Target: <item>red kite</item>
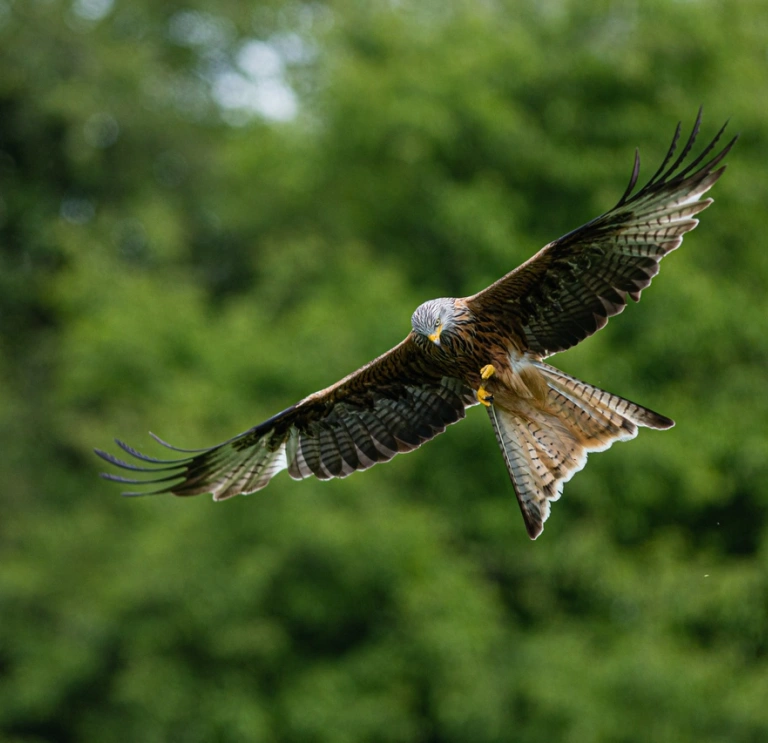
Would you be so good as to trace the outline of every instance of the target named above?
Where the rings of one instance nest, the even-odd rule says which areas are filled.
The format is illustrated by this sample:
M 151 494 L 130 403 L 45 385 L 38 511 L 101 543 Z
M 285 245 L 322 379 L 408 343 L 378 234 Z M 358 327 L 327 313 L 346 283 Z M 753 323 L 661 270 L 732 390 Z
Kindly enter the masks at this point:
M 216 501 L 261 490 L 284 468 L 293 479 L 343 477 L 417 448 L 465 416 L 465 408 L 481 403 L 486 408 L 497 437 L 530 537 L 536 539 L 565 482 L 584 466 L 588 452 L 606 449 L 615 441 L 634 438 L 639 425 L 663 430 L 674 425 L 671 419 L 567 375 L 543 362 L 546 357 L 570 348 L 603 327 L 630 299 L 637 301 L 659 269 L 660 260 L 681 244 L 683 235 L 699 224 L 695 216 L 713 202 L 703 197 L 726 169 L 719 165 L 737 138 L 713 155 L 725 125 L 697 158 L 685 164 L 700 127 L 701 111 L 680 156 L 672 162 L 680 134 L 680 123 L 661 167 L 644 187 L 632 196 L 639 173 L 638 153 L 627 190 L 613 209 L 544 247 L 525 263 L 472 297 L 432 299 L 418 307 L 412 317 L 412 331 L 399 345 L 328 388 L 315 393 L 246 432 L 211 448 L 185 451 L 156 440 L 184 456 L 164 461 L 146 456 L 119 441 L 118 445 L 143 465 L 130 464 L 97 449 L 96 453 L 112 464 L 136 472 L 156 474 L 151 479 L 133 479 L 105 473 L 105 478 L 123 483 L 160 485 L 150 492 L 185 496 L 211 492 Z

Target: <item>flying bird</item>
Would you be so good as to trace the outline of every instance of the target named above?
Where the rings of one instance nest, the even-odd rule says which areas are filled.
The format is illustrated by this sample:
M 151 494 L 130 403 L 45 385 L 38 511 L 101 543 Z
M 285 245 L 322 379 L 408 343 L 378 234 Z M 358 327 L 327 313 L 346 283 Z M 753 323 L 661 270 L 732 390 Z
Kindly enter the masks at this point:
M 720 164 L 737 139 L 714 152 L 726 125 L 693 161 L 687 162 L 701 124 L 701 109 L 689 138 L 673 162 L 682 127 L 679 123 L 666 157 L 652 178 L 634 194 L 640 163 L 637 151 L 627 190 L 612 210 L 550 243 L 517 268 L 472 297 L 431 299 L 413 312 L 411 332 L 400 344 L 331 386 L 314 393 L 249 430 L 215 446 L 196 450 L 179 449 L 152 437 L 181 456 L 169 460 L 150 457 L 117 440 L 119 447 L 141 463 L 129 463 L 98 449 L 95 453 L 111 464 L 143 475 L 138 478 L 104 474 L 108 480 L 155 487 L 147 492 L 129 492 L 124 495 L 171 493 L 182 497 L 210 492 L 217 501 L 263 489 L 279 471 L 286 470 L 293 479 L 344 477 L 417 448 L 465 416 L 466 408 L 479 404 L 488 411 L 531 540 L 538 537 L 549 514 L 550 502 L 559 499 L 563 484 L 585 465 L 587 452 L 605 450 L 614 442 L 635 437 L 639 426 L 665 430 L 675 423 L 669 418 L 561 372 L 543 359 L 572 347 L 604 326 L 610 317 L 621 312 L 629 300 L 637 301 L 658 271 L 660 259 L 680 245 L 684 234 L 699 224 L 695 216 L 713 202 L 703 197 L 726 169 Z

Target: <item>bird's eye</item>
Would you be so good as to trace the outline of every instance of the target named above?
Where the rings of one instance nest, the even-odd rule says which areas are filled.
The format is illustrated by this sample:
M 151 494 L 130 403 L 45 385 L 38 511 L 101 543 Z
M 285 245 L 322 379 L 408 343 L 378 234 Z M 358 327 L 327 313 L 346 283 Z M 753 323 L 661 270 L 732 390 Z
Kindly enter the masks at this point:
M 438 329 L 440 326 L 441 328 L 442 323 L 441 319 L 438 318 L 435 322 L 435 329 Z

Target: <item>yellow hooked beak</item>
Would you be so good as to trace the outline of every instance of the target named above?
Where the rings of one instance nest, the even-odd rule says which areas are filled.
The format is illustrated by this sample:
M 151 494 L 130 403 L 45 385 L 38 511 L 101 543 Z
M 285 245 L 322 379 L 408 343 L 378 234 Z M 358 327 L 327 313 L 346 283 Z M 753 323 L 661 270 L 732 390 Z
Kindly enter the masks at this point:
M 442 330 L 442 322 L 436 328 L 434 333 L 428 335 L 428 339 L 432 342 L 439 346 L 440 344 L 440 337 Z

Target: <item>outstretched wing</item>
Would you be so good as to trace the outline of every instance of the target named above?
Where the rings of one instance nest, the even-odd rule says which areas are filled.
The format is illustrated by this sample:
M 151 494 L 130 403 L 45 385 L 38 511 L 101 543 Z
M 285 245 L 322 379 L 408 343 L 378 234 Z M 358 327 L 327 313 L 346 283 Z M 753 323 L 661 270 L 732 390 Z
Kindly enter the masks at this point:
M 302 479 L 313 475 L 321 479 L 341 477 L 391 459 L 398 453 L 412 451 L 445 430 L 446 426 L 464 418 L 466 407 L 476 404 L 474 393 L 457 379 L 440 375 L 430 366 L 428 357 L 409 337 L 393 349 L 332 386 L 314 394 L 248 431 L 214 447 L 198 450 L 177 449 L 156 438 L 163 445 L 186 456 L 167 460 L 154 459 L 117 440 L 118 445 L 141 464 L 131 464 L 97 449 L 97 454 L 111 464 L 149 477 L 127 477 L 111 474 L 102 475 L 107 479 L 134 485 L 161 486 L 144 492 L 130 492 L 125 495 L 168 493 L 183 496 L 211 492 L 216 500 L 257 491 L 266 486 L 274 475 L 286 468 L 293 479 Z
M 647 184 L 631 197 L 639 172 L 639 156 L 637 152 L 630 182 L 624 195 L 612 210 L 546 246 L 525 263 L 484 290 L 466 300 L 470 308 L 478 316 L 503 318 L 513 322 L 525 348 L 542 358 L 571 347 L 603 327 L 609 318 L 623 310 L 629 297 L 636 301 L 658 271 L 660 260 L 681 244 L 683 235 L 699 224 L 694 216 L 712 204 L 712 198 L 701 199 L 723 173 L 725 166 L 716 169 L 736 141 L 736 136 L 719 152 L 708 159 L 724 131 L 724 125 L 712 141 L 696 159 L 683 167 L 699 131 L 701 120 L 700 110 L 691 134 L 678 158 L 671 165 L 682 127 L 678 124 L 671 146 L 661 166 Z

